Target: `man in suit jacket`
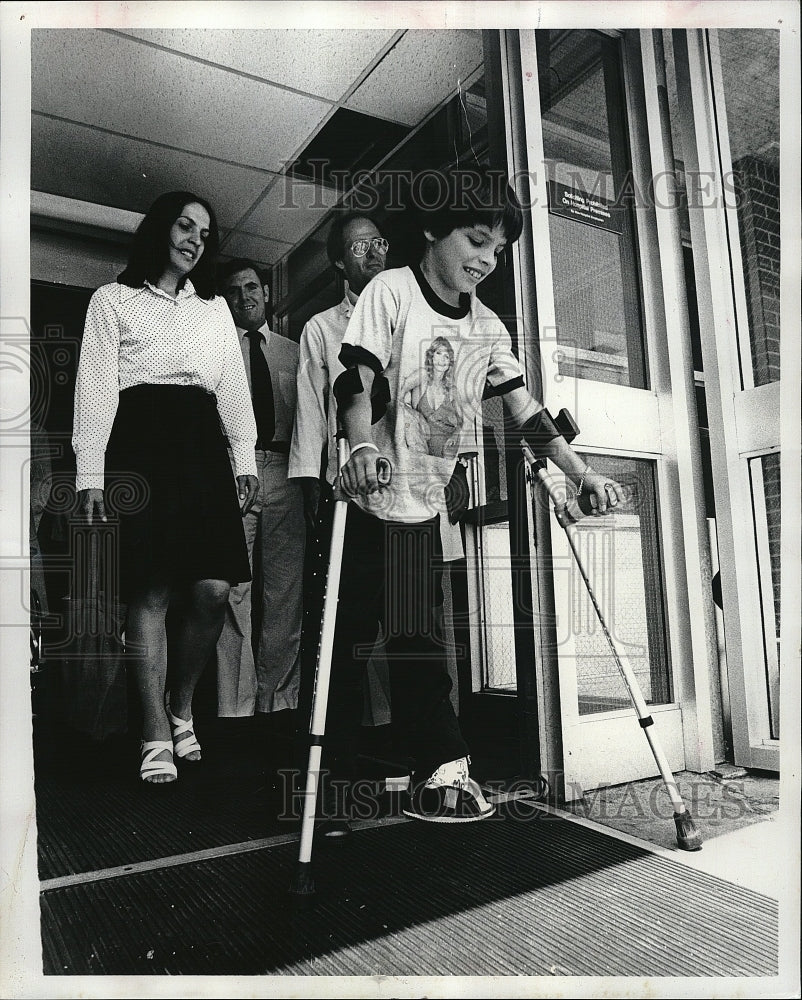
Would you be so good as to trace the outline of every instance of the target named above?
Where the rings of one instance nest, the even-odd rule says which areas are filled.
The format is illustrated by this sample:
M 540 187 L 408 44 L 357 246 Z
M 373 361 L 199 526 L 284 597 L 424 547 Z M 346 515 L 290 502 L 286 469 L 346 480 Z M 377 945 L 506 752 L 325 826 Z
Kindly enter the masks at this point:
M 242 584 L 231 589 L 226 620 L 217 648 L 218 672 L 218 716 L 227 717 L 279 712 L 297 709 L 300 669 L 303 567 L 306 536 L 302 487 L 297 481 L 288 481 L 288 460 L 296 410 L 296 384 L 299 350 L 294 342 L 272 331 L 265 318 L 270 291 L 255 265 L 246 259 L 227 261 L 219 275 L 219 286 L 228 303 L 239 334 L 259 427 L 259 405 L 270 402 L 255 396 L 254 381 L 264 395 L 272 395 L 274 426 L 271 440 L 257 440 L 256 458 L 260 489 L 257 499 L 243 521 L 252 568 L 258 539 L 262 578 L 252 581 L 261 591 L 259 641 L 252 645 L 252 583 Z M 267 387 L 261 371 L 254 379 L 250 344 L 254 337 L 270 371 Z

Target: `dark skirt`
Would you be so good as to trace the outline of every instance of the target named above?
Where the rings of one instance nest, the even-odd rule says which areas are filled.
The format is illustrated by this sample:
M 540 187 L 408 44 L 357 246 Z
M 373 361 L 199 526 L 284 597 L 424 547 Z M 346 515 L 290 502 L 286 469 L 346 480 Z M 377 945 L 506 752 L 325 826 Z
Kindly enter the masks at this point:
M 153 585 L 184 586 L 200 579 L 226 580 L 233 584 L 251 579 L 237 489 L 219 419 L 215 396 L 197 387 L 144 384 L 122 391 L 106 454 L 106 513 L 118 523 L 119 589 L 124 600 Z

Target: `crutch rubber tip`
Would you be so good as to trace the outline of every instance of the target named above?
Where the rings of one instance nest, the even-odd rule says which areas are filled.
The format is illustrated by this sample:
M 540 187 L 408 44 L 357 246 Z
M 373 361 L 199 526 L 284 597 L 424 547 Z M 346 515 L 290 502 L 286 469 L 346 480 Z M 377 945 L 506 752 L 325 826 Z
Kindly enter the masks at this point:
M 700 832 L 696 828 L 691 816 L 686 812 L 674 816 L 677 833 L 677 842 L 679 847 L 684 850 L 691 851 L 697 851 L 702 849 L 702 840 Z
M 311 862 L 297 862 L 296 869 L 289 891 L 301 901 L 311 898 L 315 893 L 315 886 Z

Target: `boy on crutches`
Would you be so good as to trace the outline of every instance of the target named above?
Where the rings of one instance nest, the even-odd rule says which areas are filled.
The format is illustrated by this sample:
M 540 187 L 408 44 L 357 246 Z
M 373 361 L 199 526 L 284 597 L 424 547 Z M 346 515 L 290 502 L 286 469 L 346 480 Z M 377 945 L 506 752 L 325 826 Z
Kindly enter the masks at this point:
M 470 755 L 451 704 L 445 645 L 432 629 L 433 578 L 441 554 L 439 519 L 449 515 L 448 495 L 454 491 L 459 453 L 475 447 L 469 440 L 484 397 L 499 395 L 503 398 L 506 422 L 541 456 L 550 457 L 601 515 L 625 499 L 621 487 L 588 467 L 567 444 L 548 414 L 524 387 L 524 377 L 504 324 L 475 295 L 476 286 L 494 270 L 499 254 L 522 233 L 522 210 L 512 188 L 496 173 L 476 168 L 429 176 L 430 184 L 419 187 L 416 211 L 426 245 L 419 265 L 386 271 L 376 276 L 359 298 L 345 335 L 340 359 L 346 369 L 333 386 L 351 454 L 342 471 L 342 488 L 352 500 L 347 522 L 332 663 L 327 746 L 332 746 L 332 772 L 346 773 L 339 765 L 353 756 L 360 718 L 362 674 L 380 622 L 390 671 L 393 720 L 409 733 L 414 768 L 405 815 L 434 822 L 466 822 L 483 819 L 495 811 L 469 773 Z M 382 485 L 379 472 L 387 461 L 393 470 L 390 485 Z M 383 400 L 384 415 L 377 415 L 378 399 Z

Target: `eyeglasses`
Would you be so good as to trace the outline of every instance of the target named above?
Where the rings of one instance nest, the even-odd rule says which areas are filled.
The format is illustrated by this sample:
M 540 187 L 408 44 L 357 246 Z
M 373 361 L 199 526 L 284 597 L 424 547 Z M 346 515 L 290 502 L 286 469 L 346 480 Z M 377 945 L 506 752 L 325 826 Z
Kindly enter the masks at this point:
M 374 250 L 383 255 L 387 253 L 389 249 L 389 244 L 387 240 L 379 237 L 379 238 L 357 240 L 352 243 L 350 249 L 355 257 L 360 258 L 366 255 L 371 245 Z

